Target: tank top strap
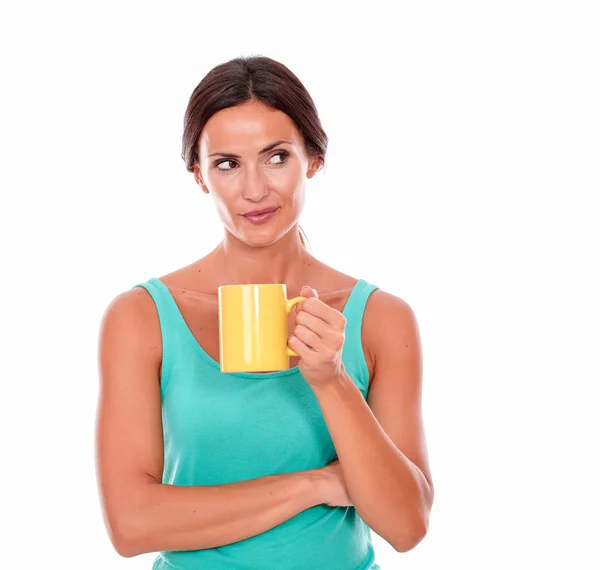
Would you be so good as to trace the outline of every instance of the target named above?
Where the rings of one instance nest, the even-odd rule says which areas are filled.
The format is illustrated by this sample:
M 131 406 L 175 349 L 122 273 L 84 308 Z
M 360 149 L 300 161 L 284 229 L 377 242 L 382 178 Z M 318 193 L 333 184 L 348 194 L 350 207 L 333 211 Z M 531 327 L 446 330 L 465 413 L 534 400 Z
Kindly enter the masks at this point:
M 144 289 L 149 293 L 153 300 L 157 311 L 160 327 L 162 342 L 161 388 L 164 390 L 164 388 L 170 375 L 175 355 L 178 349 L 179 340 L 178 336 L 181 330 L 181 324 L 182 316 L 178 307 L 172 295 L 166 286 L 158 278 L 151 278 L 144 282 L 136 284 L 133 288 L 139 287 Z
M 347 362 L 355 376 L 354 380 L 365 395 L 368 391 L 369 379 L 369 373 L 362 343 L 362 323 L 367 301 L 372 292 L 380 287 L 361 279 L 355 285 L 347 301 L 343 312 L 346 318 L 345 340 L 344 343 L 343 356 L 345 363 Z

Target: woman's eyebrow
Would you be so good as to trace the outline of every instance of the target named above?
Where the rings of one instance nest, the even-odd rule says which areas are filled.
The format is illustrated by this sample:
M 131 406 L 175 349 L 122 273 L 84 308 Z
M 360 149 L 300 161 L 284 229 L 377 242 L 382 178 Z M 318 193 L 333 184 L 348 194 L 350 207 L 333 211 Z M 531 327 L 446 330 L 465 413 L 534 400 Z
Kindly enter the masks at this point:
M 285 140 L 279 140 L 270 144 L 261 150 L 258 154 L 263 154 L 271 150 L 280 144 L 284 143 L 293 144 L 289 141 Z M 230 158 L 241 158 L 241 156 L 232 153 L 220 152 L 215 152 L 206 156 L 209 157 L 218 155 Z

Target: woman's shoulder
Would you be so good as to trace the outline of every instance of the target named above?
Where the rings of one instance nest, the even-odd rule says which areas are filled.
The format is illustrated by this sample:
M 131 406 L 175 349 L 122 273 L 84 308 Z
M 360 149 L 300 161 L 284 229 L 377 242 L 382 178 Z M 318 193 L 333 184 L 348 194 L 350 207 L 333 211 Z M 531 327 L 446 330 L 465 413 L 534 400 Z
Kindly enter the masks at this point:
M 100 321 L 99 340 L 100 346 L 127 346 L 130 354 L 144 354 L 158 364 L 162 347 L 162 342 L 157 313 L 155 304 L 148 292 L 139 286 L 124 291 L 113 297 L 106 307 Z
M 216 290 L 217 285 L 215 279 L 207 261 L 207 256 L 183 267 L 174 270 L 166 274 L 157 277 L 164 285 L 174 293 L 185 291 L 201 293 L 211 293 Z
M 321 262 L 317 262 L 317 266 L 307 278 L 307 285 L 319 291 L 326 293 L 332 293 L 352 290 L 359 280 L 359 279 L 334 268 Z

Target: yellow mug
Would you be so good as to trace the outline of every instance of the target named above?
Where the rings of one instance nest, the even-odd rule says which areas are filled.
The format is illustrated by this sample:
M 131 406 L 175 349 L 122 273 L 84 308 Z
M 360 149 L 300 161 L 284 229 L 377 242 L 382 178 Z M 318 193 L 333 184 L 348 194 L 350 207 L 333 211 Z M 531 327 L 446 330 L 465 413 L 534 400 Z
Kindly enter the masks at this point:
M 293 307 L 306 297 L 300 296 L 287 300 L 286 284 L 243 284 L 239 285 L 227 285 L 218 287 L 220 372 L 259 372 L 285 370 L 289 368 L 289 356 L 299 356 L 288 345 L 288 325 L 287 318 Z

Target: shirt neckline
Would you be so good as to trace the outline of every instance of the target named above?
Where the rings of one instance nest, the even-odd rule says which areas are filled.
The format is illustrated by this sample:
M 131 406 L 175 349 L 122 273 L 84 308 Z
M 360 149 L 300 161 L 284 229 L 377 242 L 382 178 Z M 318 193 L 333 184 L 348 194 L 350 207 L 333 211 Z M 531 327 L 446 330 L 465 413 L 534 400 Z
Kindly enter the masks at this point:
M 299 373 L 299 365 L 290 368 L 285 370 L 265 372 L 221 372 L 220 367 L 220 363 L 209 355 L 204 349 L 193 334 L 181 312 L 171 292 L 165 284 L 159 278 L 151 278 L 150 280 L 163 290 L 168 297 L 184 329 L 201 356 L 208 364 L 215 368 L 224 375 L 235 377 L 253 379 L 265 379 L 290 376 Z M 351 291 L 342 310 L 342 314 L 347 318 L 347 314 L 352 300 L 365 282 L 363 279 L 358 279 Z

